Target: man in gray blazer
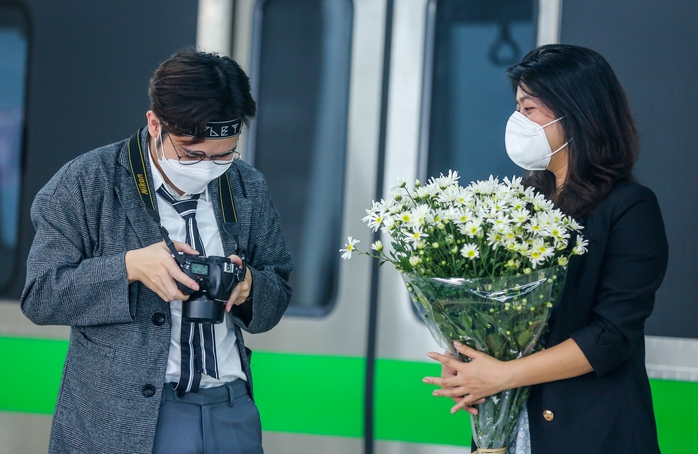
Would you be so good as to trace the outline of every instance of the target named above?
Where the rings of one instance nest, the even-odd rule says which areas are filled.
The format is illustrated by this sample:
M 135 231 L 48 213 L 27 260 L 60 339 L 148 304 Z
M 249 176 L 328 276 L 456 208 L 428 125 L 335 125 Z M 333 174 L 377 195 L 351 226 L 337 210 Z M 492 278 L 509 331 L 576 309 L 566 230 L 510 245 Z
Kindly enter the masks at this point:
M 67 163 L 37 195 L 30 214 L 37 232 L 27 262 L 27 279 L 21 300 L 22 312 L 36 324 L 71 325 L 70 343 L 52 426 L 49 453 L 261 453 L 261 423 L 253 400 L 249 349 L 245 348 L 241 329 L 254 333 L 267 331 L 278 323 L 288 304 L 292 291 L 288 281 L 293 263 L 280 228 L 279 216 L 272 203 L 262 174 L 236 157 L 240 131 L 257 112 L 247 76 L 233 60 L 217 55 L 183 50 L 161 64 L 150 82 L 151 109 L 147 113 L 148 125 L 132 138 L 91 151 Z M 182 311 L 190 292 L 200 290 L 199 282 L 183 272 L 164 241 L 160 225 L 166 229 L 177 251 L 185 254 L 228 257 L 238 268 L 240 280 L 225 304 L 224 323 L 191 322 Z

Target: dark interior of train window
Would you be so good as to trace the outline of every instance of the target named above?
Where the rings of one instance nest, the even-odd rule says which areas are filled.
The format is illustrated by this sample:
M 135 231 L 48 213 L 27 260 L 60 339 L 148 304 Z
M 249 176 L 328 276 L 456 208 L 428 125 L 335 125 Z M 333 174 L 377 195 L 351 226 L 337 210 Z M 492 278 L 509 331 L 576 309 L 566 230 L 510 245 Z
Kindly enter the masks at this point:
M 341 243 L 342 200 L 346 145 L 352 21 L 353 12 L 351 0 L 269 0 L 258 3 L 255 16 L 251 80 L 258 104 L 258 113 L 249 138 L 248 152 L 256 168 L 264 174 L 275 205 L 281 216 L 282 227 L 296 266 L 291 277 L 294 293 L 288 313 L 292 315 L 323 315 L 329 311 L 335 299 L 338 278 L 339 256 L 336 245 Z
M 28 41 L 26 16 L 18 8 L 0 6 L 0 80 L 0 258 L 0 289 L 6 287 L 12 280 L 18 265 L 18 226 L 22 152 L 23 145 L 24 111 Z
M 428 140 L 421 141 L 429 148 L 422 151 L 420 178 L 436 176 L 451 169 L 460 171 L 462 186 L 473 180 L 487 179 L 491 174 L 501 177 L 521 174 L 521 170 L 510 162 L 504 147 L 504 133 L 507 119 L 515 109 L 514 97 L 504 71 L 519 60 L 535 46 L 537 1 L 525 0 L 435 0 L 429 18 L 432 35 L 427 37 L 425 66 L 430 73 L 425 78 L 425 95 L 428 123 L 421 129 L 428 134 Z

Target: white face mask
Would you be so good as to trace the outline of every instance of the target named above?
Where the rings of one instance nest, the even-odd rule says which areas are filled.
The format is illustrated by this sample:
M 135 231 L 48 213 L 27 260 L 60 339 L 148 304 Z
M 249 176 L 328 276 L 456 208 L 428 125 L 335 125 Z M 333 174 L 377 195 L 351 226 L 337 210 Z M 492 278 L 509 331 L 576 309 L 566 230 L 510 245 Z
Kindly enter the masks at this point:
M 168 178 L 176 188 L 187 194 L 198 194 L 203 192 L 209 183 L 223 174 L 229 169 L 232 163 L 225 165 L 220 165 L 208 160 L 203 160 L 195 164 L 189 165 L 183 165 L 176 159 L 169 159 L 165 158 L 161 130 L 158 138 L 160 142 L 160 150 L 162 150 L 162 159 L 156 150 L 156 155 L 161 168 Z
M 545 134 L 544 128 L 561 120 L 563 116 L 542 126 L 530 120 L 525 116 L 516 110 L 510 117 L 506 125 L 505 140 L 506 151 L 511 160 L 520 167 L 526 170 L 545 170 L 548 166 L 553 155 L 568 145 L 569 141 L 553 152 Z

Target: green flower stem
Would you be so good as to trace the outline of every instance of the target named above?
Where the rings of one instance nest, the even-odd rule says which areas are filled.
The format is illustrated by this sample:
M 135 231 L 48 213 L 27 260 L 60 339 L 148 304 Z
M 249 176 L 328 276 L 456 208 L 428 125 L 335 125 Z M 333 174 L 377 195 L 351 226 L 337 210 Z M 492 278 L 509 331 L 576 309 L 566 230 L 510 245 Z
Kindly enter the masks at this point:
M 553 305 L 558 301 L 564 281 L 564 270 L 561 266 L 534 271 L 531 275 L 473 279 L 449 280 L 425 278 L 412 274 L 403 274 L 404 280 L 416 306 L 434 337 L 462 360 L 469 362 L 453 348 L 453 341 L 457 340 L 502 361 L 510 361 L 529 354 L 543 345 L 537 343 L 545 327 Z M 519 416 L 524 407 L 528 394 L 528 388 L 518 388 L 503 391 L 487 398 L 483 404 L 478 405 L 478 415 L 472 417 L 473 437 L 480 448 L 498 448 L 507 446 L 511 443 Z

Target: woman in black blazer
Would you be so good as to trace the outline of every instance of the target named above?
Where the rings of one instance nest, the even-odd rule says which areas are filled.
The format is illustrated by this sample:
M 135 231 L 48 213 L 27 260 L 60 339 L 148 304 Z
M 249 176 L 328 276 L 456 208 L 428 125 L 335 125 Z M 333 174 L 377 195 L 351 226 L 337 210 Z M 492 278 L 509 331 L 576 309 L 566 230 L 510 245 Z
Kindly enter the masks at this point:
M 443 387 L 433 394 L 451 397 L 457 402 L 451 412 L 463 409 L 475 414 L 483 398 L 505 389 L 533 385 L 527 405 L 530 440 L 518 444 L 514 452 L 536 454 L 659 453 L 650 386 L 645 367 L 644 322 L 652 312 L 655 294 L 664 276 L 669 254 L 661 212 L 653 191 L 636 183 L 631 173 L 639 152 L 638 139 L 625 94 L 608 63 L 598 53 L 578 46 L 548 45 L 536 49 L 507 71 L 516 95 L 517 110 L 508 122 L 506 137 L 507 152 L 513 161 L 530 172 L 524 182 L 551 198 L 559 209 L 577 219 L 584 228 L 582 232 L 589 245 L 587 254 L 571 257 L 562 300 L 550 319 L 545 350 L 515 361 L 503 362 L 459 344 L 455 347 L 472 361 L 467 363 L 434 352 L 429 355 L 443 364 L 442 378 L 428 377 L 423 381 Z

